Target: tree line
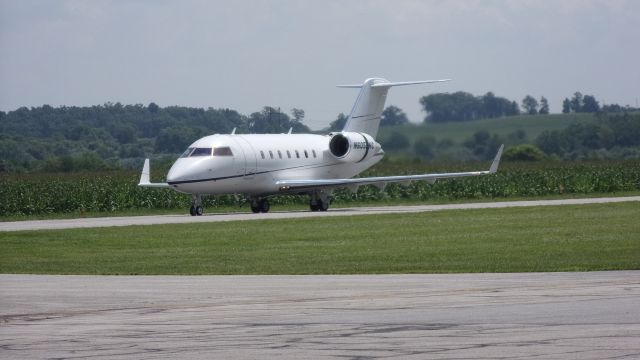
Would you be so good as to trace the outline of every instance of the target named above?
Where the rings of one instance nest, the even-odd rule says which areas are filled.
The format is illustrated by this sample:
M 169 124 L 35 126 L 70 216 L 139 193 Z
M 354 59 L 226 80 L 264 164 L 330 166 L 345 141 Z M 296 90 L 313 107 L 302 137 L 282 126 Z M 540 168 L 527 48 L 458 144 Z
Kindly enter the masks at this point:
M 452 93 L 434 93 L 420 98 L 420 103 L 426 114 L 424 121 L 429 122 L 469 121 L 487 118 L 493 118 L 525 114 L 530 115 L 543 115 L 551 113 L 548 100 L 542 95 L 539 100 L 530 95 L 526 95 L 519 104 L 515 101 L 502 97 L 497 96 L 491 92 L 478 96 L 465 92 L 460 91 Z M 576 91 L 571 99 L 564 98 L 562 113 L 574 112 L 579 113 L 618 112 L 638 110 L 628 106 L 624 107 L 614 104 L 601 106 L 594 95 L 584 95 Z
M 154 103 L 147 104 L 123 105 L 119 103 L 107 103 L 103 105 L 84 107 L 65 106 L 53 107 L 46 105 L 30 108 L 22 107 L 14 111 L 0 113 L 0 173 L 36 170 L 57 171 L 92 170 L 119 168 L 137 168 L 141 158 L 165 153 L 169 158 L 181 152 L 196 139 L 214 133 L 230 133 L 235 127 L 238 133 L 285 133 L 291 128 L 297 133 L 310 131 L 304 123 L 305 110 L 294 108 L 287 113 L 279 108 L 267 106 L 247 116 L 231 109 L 197 108 L 175 106 L 161 107 Z M 478 96 L 463 92 L 437 93 L 422 97 L 420 102 L 427 113 L 426 121 L 436 122 L 474 120 L 522 114 L 545 114 L 549 112 L 548 100 L 542 96 L 539 100 L 527 94 L 520 105 L 509 99 L 497 96 L 491 92 Z M 562 112 L 622 112 L 636 109 L 615 104 L 601 106 L 593 95 L 586 95 L 576 92 L 571 99 L 565 99 Z M 383 110 L 381 126 L 403 125 L 409 123 L 407 115 L 397 106 L 389 106 Z M 429 139 L 424 139 L 415 145 L 418 155 L 428 158 L 434 154 L 433 149 L 448 149 L 453 145 L 448 142 L 436 145 Z M 398 135 L 392 134 L 392 138 L 381 140 L 388 150 L 403 149 L 409 146 L 407 140 Z M 325 131 L 341 131 L 349 117 L 341 112 Z M 540 140 L 539 146 L 546 152 L 557 154 L 547 142 Z
M 291 127 L 296 132 L 310 132 L 309 128 L 303 124 L 305 113 L 300 109 L 292 109 L 289 114 L 271 106 L 246 116 L 232 109 L 196 108 L 175 106 L 161 107 L 154 103 L 147 105 L 123 105 L 119 103 L 107 103 L 103 105 L 84 107 L 53 106 L 46 105 L 30 108 L 22 107 L 14 111 L 0 113 L 0 172 L 28 171 L 33 169 L 70 171 L 78 169 L 89 170 L 129 167 L 140 158 L 154 154 L 173 154 L 180 153 L 197 138 L 216 133 L 230 133 L 235 127 L 238 133 L 286 133 Z

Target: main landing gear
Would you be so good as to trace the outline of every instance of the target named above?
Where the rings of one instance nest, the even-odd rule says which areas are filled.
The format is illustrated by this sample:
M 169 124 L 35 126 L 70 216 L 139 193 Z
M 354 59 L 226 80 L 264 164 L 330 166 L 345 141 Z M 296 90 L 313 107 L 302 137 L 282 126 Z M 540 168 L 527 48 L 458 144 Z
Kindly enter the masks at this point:
M 251 209 L 253 213 L 267 213 L 270 209 L 270 205 L 268 199 L 264 198 L 260 199 L 251 199 L 251 204 L 250 202 Z
M 330 194 L 326 192 L 322 191 L 317 191 L 311 194 L 310 205 L 310 210 L 314 212 L 321 211 L 326 211 L 329 209 L 330 201 Z
M 192 200 L 192 204 L 190 208 L 190 215 L 193 216 L 199 216 L 203 215 L 203 208 L 201 204 L 202 200 L 200 195 L 193 195 Z

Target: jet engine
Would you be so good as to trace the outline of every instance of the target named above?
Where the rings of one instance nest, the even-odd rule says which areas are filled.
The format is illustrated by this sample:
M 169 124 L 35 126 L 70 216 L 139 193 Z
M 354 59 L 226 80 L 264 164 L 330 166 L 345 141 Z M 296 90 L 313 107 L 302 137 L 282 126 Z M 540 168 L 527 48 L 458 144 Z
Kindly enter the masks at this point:
M 332 155 L 341 162 L 360 162 L 368 159 L 380 151 L 381 147 L 371 136 L 363 133 L 351 132 L 343 132 L 333 134 L 329 143 L 329 148 Z

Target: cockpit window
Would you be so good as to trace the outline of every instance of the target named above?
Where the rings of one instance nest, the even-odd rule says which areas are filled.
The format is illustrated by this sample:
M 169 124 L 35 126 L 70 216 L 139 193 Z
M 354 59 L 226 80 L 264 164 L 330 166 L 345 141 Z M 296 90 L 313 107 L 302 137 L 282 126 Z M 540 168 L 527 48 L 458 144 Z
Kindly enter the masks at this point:
M 192 152 L 195 149 L 191 147 L 187 149 L 180 157 L 183 158 L 189 157 L 189 156 Z
M 213 155 L 216 156 L 233 156 L 233 154 L 230 148 L 231 147 L 215 147 L 213 150 Z
M 212 152 L 212 149 L 210 148 L 195 148 L 191 154 L 189 155 L 190 157 L 201 156 L 211 156 Z

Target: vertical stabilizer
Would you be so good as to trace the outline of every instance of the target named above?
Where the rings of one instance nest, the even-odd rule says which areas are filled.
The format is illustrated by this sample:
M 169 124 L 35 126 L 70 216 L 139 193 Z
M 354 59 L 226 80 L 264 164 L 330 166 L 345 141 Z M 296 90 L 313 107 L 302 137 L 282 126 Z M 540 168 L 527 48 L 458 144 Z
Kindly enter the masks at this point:
M 377 134 L 388 91 L 393 86 L 411 85 L 416 84 L 449 81 L 449 79 L 405 82 L 399 82 L 393 83 L 381 78 L 371 78 L 366 80 L 360 85 L 339 85 L 337 87 L 360 88 L 359 94 L 345 125 L 343 131 L 348 132 L 358 132 L 365 133 L 375 138 Z

